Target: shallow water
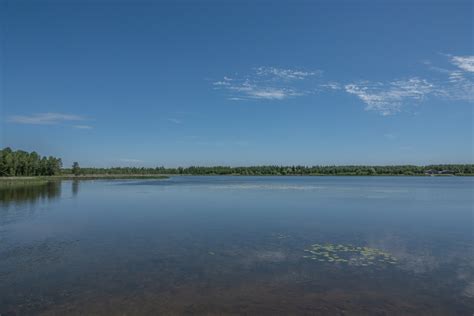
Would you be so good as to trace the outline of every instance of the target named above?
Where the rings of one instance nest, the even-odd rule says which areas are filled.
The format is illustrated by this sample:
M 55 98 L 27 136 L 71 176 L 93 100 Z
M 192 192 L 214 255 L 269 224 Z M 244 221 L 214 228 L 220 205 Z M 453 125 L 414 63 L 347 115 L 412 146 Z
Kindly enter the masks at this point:
M 175 177 L 168 180 L 65 181 L 61 183 L 0 191 L 0 315 L 80 315 L 221 314 L 276 315 L 298 314 L 319 315 L 327 314 L 400 315 L 472 315 L 474 310 L 474 277 L 473 232 L 474 178 L 462 177 Z M 350 250 L 337 254 L 348 262 L 331 260 L 323 254 L 307 255 L 313 244 L 332 249 L 338 245 Z M 356 247 L 373 249 L 367 256 L 384 252 L 396 260 L 359 261 L 363 254 Z

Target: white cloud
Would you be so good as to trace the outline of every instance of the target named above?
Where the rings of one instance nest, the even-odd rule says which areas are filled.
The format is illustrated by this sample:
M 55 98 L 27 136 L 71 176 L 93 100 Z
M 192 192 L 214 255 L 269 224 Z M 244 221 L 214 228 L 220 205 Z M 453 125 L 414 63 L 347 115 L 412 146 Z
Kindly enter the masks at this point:
M 250 91 L 249 94 L 251 96 L 258 99 L 268 99 L 273 100 L 271 99 L 281 100 L 289 96 L 290 94 L 286 91 L 281 89 L 271 88 L 265 88 L 263 89 L 258 89 Z
M 474 99 L 474 84 L 473 80 L 467 78 L 462 74 L 454 72 L 449 75 L 449 79 L 444 86 L 440 87 L 440 89 L 436 91 L 436 95 L 442 98 L 449 100 L 458 100 L 472 102 Z
M 218 86 L 229 86 L 231 85 L 231 81 L 233 81 L 233 79 L 229 77 L 225 76 L 224 77 L 222 81 L 213 82 L 213 85 Z
M 309 77 L 319 75 L 321 71 L 308 71 L 289 69 L 284 69 L 272 67 L 259 67 L 254 69 L 253 73 L 246 77 L 230 77 L 224 76 L 223 80 L 216 81 L 212 83 L 216 89 L 224 89 L 232 94 L 227 99 L 235 101 L 255 99 L 256 100 L 282 100 L 291 97 L 300 96 L 308 94 L 308 90 L 302 88 L 302 82 Z
M 80 129 L 93 129 L 93 127 L 89 125 L 73 125 L 73 128 Z
M 458 67 L 464 71 L 469 72 L 474 72 L 474 56 L 452 56 L 451 58 L 451 62 Z
M 260 85 L 251 83 L 247 80 L 242 83 L 238 83 L 232 84 L 227 83 L 224 85 L 226 89 L 233 92 L 237 94 L 237 96 L 230 97 L 229 100 L 241 100 L 256 99 L 277 100 L 281 100 L 289 97 L 294 96 L 302 95 L 302 92 L 297 92 L 290 88 L 279 87 L 269 86 L 260 86 Z
M 230 88 L 228 89 L 240 92 L 246 97 L 256 99 L 279 100 L 281 100 L 291 96 L 296 96 L 301 94 L 291 89 L 286 88 L 266 87 L 260 87 L 256 85 L 247 83 L 249 82 L 245 82 L 241 85 L 228 87 Z
M 452 71 L 449 74 L 449 83 L 452 85 L 447 85 L 441 93 L 451 99 L 457 100 L 461 100 L 474 101 L 474 82 L 473 78 L 474 68 L 474 56 L 451 56 L 451 63 L 458 67 L 458 70 Z
M 230 83 L 229 83 L 224 80 L 225 81 L 219 81 L 213 82 L 213 85 L 216 86 L 230 86 Z
M 450 72 L 448 76 L 449 76 L 449 82 L 453 83 L 457 83 L 464 80 L 465 79 L 464 76 L 463 72 L 459 71 L 454 71 Z
M 418 101 L 422 99 L 433 91 L 434 86 L 426 80 L 414 77 L 409 79 L 393 81 L 386 84 L 382 83 L 368 83 L 370 82 L 353 83 L 345 85 L 345 92 L 358 96 L 366 105 L 366 110 L 371 110 L 376 111 L 385 116 L 399 112 L 404 104 L 408 102 Z
M 321 71 L 306 71 L 290 69 L 286 69 L 271 67 L 257 67 L 256 70 L 256 74 L 260 76 L 269 76 L 281 79 L 288 80 L 302 80 L 310 76 L 313 76 L 321 74 Z
M 326 89 L 335 90 L 341 90 L 342 88 L 341 84 L 337 82 L 327 82 L 329 83 L 322 84 L 319 86 Z
M 70 114 L 56 113 L 36 113 L 38 114 L 26 115 L 16 115 L 8 117 L 8 121 L 14 123 L 22 124 L 43 125 L 52 125 L 67 121 L 82 121 L 86 119 L 82 116 Z
M 449 57 L 449 62 L 457 68 L 450 69 L 434 66 L 427 62 L 429 69 L 439 73 L 441 77 L 438 78 L 439 83 L 437 84 L 437 88 L 434 92 L 435 95 L 444 99 L 451 100 L 459 100 L 472 102 L 474 99 L 474 82 L 473 78 L 474 66 L 474 56 L 460 56 L 444 55 Z
M 252 72 L 246 76 L 235 75 L 231 77 L 226 76 L 222 79 L 213 83 L 215 89 L 228 91 L 227 100 L 237 101 L 248 100 L 266 100 L 279 101 L 294 97 L 307 95 L 323 91 L 344 92 L 357 96 L 365 105 L 365 109 L 369 111 L 375 111 L 385 116 L 400 112 L 406 107 L 418 103 L 429 97 L 433 99 L 467 101 L 472 102 L 474 98 L 474 56 L 464 56 L 444 55 L 451 67 L 438 67 L 428 60 L 421 61 L 424 65 L 435 73 L 429 80 L 416 76 L 411 76 L 407 79 L 382 82 L 367 81 L 355 82 L 330 81 L 323 82 L 320 76 L 323 71 L 312 71 L 271 67 L 255 67 Z

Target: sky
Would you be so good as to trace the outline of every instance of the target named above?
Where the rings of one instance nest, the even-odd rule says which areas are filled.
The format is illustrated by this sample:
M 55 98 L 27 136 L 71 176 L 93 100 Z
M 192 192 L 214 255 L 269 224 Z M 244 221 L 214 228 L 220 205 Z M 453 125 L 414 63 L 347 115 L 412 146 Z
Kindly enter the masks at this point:
M 1 37 L 0 66 L 0 145 L 61 157 L 66 167 L 77 161 L 82 166 L 155 166 L 224 165 L 239 166 L 268 164 L 287 165 L 308 165 L 473 163 L 474 48 L 473 35 L 474 6 L 472 1 L 445 0 L 355 1 L 112 1 L 50 1 L 0 0 Z

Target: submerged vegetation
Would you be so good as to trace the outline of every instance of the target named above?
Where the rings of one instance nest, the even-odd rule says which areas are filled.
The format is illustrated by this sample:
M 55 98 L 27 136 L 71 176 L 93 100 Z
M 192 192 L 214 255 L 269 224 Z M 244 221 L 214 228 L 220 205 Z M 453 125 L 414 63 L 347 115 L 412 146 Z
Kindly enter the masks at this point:
M 366 266 L 378 264 L 397 264 L 397 259 L 390 254 L 381 250 L 374 248 L 354 246 L 349 244 L 348 245 L 338 244 L 313 244 L 310 248 L 304 250 L 309 254 L 302 257 L 305 258 L 321 262 L 338 263 L 342 263 L 357 266 Z

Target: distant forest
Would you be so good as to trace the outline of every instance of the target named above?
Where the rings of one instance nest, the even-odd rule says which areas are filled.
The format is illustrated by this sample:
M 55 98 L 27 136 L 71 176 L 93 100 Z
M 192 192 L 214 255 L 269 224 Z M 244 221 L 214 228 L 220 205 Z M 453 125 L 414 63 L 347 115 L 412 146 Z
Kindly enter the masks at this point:
M 40 156 L 37 152 L 28 152 L 20 150 L 14 151 L 9 147 L 0 150 L 0 176 L 3 177 L 26 176 L 49 176 L 61 174 L 62 162 L 60 158 Z
M 435 174 L 458 175 L 474 175 L 474 164 L 450 164 L 419 166 L 411 165 L 385 166 L 363 166 L 359 165 L 347 166 L 282 166 L 272 165 L 266 166 L 232 167 L 226 166 L 204 167 L 197 166 L 172 168 L 158 167 L 154 168 L 134 167 L 92 168 L 81 168 L 77 162 L 70 168 L 62 168 L 61 158 L 41 156 L 35 152 L 28 152 L 20 150 L 14 151 L 9 148 L 0 150 L 0 176 L 40 176 L 63 175 L 147 175 L 231 175 L 316 175 L 420 175 Z
M 168 168 L 162 167 L 150 168 L 128 167 L 104 168 L 81 168 L 80 173 L 89 175 L 98 174 L 152 174 L 175 175 L 255 175 L 253 176 L 265 175 L 352 175 L 356 176 L 361 175 L 426 175 L 430 174 L 441 175 L 474 175 L 474 164 L 448 164 L 443 165 L 437 165 L 419 166 L 411 165 L 389 166 L 363 166 L 359 165 L 349 166 L 279 166 L 275 165 L 265 166 L 235 167 L 224 166 L 206 167 L 193 166 L 184 168 Z M 72 173 L 72 169 L 64 169 L 64 173 Z

